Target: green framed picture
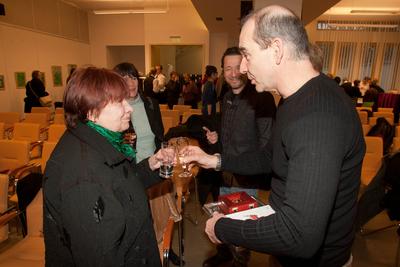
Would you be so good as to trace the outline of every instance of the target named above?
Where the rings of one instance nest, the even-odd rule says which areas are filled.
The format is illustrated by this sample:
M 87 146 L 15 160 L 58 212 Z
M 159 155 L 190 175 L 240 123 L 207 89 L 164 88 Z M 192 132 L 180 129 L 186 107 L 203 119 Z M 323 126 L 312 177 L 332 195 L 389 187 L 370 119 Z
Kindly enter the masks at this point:
M 25 88 L 26 80 L 26 76 L 25 72 L 15 72 L 15 78 L 16 84 L 16 88 L 19 89 Z
M 62 67 L 60 66 L 52 66 L 51 68 L 52 72 L 53 82 L 53 86 L 61 86 L 63 85 L 62 78 Z
M 4 75 L 0 75 L 0 90 L 5 90 L 5 88 Z

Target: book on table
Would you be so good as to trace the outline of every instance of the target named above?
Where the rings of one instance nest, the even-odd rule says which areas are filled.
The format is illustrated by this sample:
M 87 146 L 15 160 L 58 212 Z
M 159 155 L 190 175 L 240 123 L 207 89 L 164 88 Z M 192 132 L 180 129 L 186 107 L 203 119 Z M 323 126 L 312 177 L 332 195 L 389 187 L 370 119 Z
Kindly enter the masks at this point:
M 222 213 L 226 215 L 226 217 L 239 220 L 256 219 L 274 214 L 275 212 L 270 205 L 265 205 L 260 201 L 254 197 L 250 196 L 245 192 L 235 192 L 235 193 L 220 195 L 217 202 L 208 203 L 203 206 L 203 208 L 208 215 L 212 216 L 213 212 L 217 212 Z

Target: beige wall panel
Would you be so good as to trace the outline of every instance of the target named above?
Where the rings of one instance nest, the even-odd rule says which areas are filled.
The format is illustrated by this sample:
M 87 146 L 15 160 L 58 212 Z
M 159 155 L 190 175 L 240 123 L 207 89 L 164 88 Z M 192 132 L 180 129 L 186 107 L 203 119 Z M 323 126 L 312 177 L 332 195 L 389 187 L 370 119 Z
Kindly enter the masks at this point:
M 57 1 L 51 0 L 35 0 L 34 4 L 34 8 L 35 24 L 38 30 L 55 34 L 60 34 L 60 31 L 58 15 L 59 14 L 58 9 Z

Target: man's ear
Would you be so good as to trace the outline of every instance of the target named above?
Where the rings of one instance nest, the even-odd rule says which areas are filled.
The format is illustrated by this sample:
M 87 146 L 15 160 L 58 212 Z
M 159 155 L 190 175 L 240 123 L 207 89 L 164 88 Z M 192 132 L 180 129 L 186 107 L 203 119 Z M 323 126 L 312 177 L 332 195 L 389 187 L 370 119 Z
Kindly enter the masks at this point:
M 281 64 L 284 53 L 284 45 L 282 41 L 282 39 L 278 38 L 274 38 L 271 43 L 271 49 L 273 49 L 274 56 L 275 62 L 278 66 L 279 65 Z

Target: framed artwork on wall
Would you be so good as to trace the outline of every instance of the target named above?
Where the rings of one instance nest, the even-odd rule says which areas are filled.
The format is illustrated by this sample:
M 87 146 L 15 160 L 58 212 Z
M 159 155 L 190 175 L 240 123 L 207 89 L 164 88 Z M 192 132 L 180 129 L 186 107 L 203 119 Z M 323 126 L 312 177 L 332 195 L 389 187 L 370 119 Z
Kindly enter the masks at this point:
M 5 90 L 4 75 L 0 75 L 0 90 Z
M 25 72 L 15 72 L 15 76 L 16 86 L 17 89 L 21 89 L 25 88 L 26 80 L 26 76 Z
M 62 78 L 62 67 L 60 66 L 52 66 L 51 69 L 52 70 L 53 86 L 61 86 L 63 85 Z

